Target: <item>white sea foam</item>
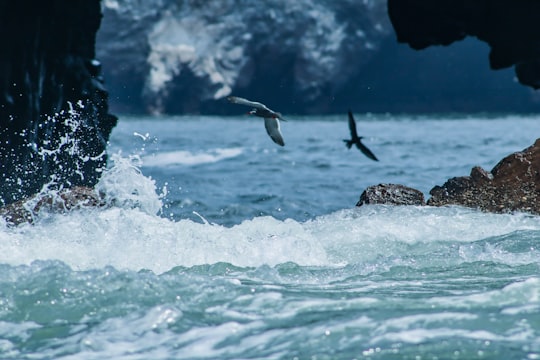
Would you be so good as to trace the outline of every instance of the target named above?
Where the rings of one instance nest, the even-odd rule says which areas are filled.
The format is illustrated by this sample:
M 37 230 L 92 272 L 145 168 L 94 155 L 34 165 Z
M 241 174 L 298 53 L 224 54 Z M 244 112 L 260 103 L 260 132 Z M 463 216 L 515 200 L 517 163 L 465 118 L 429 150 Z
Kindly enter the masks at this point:
M 435 297 L 429 300 L 431 303 L 438 306 L 444 306 L 447 308 L 463 308 L 472 307 L 480 305 L 488 306 L 494 304 L 501 308 L 513 308 L 533 303 L 537 305 L 540 301 L 540 278 L 536 277 L 531 277 L 524 281 L 519 281 L 508 285 L 501 289 L 485 291 L 466 296 L 458 295 L 451 297 Z
M 142 158 L 142 166 L 155 167 L 161 167 L 177 165 L 197 165 L 209 163 L 214 163 L 226 159 L 233 158 L 242 154 L 244 149 L 240 148 L 218 148 L 202 152 L 178 151 L 165 152 L 149 155 Z
M 184 220 L 177 222 L 144 213 L 136 209 L 115 208 L 99 211 L 85 211 L 71 214 L 67 216 L 56 216 L 34 226 L 24 225 L 14 229 L 6 229 L 0 233 L 0 263 L 17 264 L 26 264 L 38 259 L 52 259 L 61 260 L 76 269 L 101 268 L 110 265 L 122 269 L 148 269 L 161 273 L 179 265 L 188 266 L 226 262 L 242 266 L 259 266 L 263 264 L 274 265 L 291 261 L 304 265 L 321 265 L 327 262 L 324 249 L 318 241 L 303 230 L 301 224 L 291 221 L 282 222 L 271 218 L 257 218 L 232 228 Z
M 540 257 L 536 248 L 516 249 L 502 241 L 492 243 L 489 239 L 518 231 L 540 231 L 539 217 L 520 215 L 503 215 L 487 214 L 461 208 L 397 207 L 374 206 L 343 210 L 304 222 L 289 219 L 283 221 L 270 217 L 255 217 L 232 227 L 186 220 L 174 221 L 160 216 L 161 200 L 153 180 L 142 174 L 138 157 L 123 158 L 113 154 L 111 168 L 105 172 L 97 188 L 105 194 L 110 207 L 84 210 L 62 215 L 52 214 L 37 220 L 36 224 L 9 228 L 4 224 L 0 230 L 0 262 L 14 265 L 30 263 L 35 260 L 59 259 L 75 269 L 101 268 L 109 265 L 122 269 L 149 269 L 160 274 L 175 267 L 227 262 L 235 265 L 253 267 L 291 262 L 307 266 L 343 266 L 347 264 L 361 264 L 367 266 L 375 261 L 379 265 L 415 265 L 424 261 L 431 266 L 441 263 L 454 263 L 477 261 L 495 261 L 507 263 L 523 263 L 523 256 L 534 262 L 533 255 Z M 413 264 L 407 259 L 414 255 Z M 462 246 L 469 247 L 465 252 Z
M 177 266 L 188 266 L 226 262 L 239 266 L 275 265 L 290 262 L 308 266 L 334 266 L 354 263 L 385 262 L 385 257 L 392 263 L 421 250 L 413 249 L 408 254 L 406 244 L 398 238 L 392 238 L 393 228 L 400 228 L 405 233 L 401 220 L 387 223 L 375 233 L 362 236 L 357 228 L 371 227 L 370 222 L 378 223 L 377 216 L 352 218 L 352 209 L 345 218 L 341 213 L 305 223 L 290 220 L 282 221 L 269 217 L 261 217 L 252 219 L 230 228 L 214 224 L 203 224 L 189 220 L 173 221 L 133 208 L 114 207 L 103 210 L 96 209 L 55 216 L 34 225 L 25 225 L 11 229 L 4 228 L 0 235 L 0 263 L 17 264 L 26 264 L 39 259 L 58 259 L 75 269 L 101 268 L 109 265 L 122 269 L 148 269 L 160 273 Z M 457 220 L 440 212 L 440 218 L 450 225 L 446 232 L 441 231 L 433 238 L 430 224 L 414 231 L 417 242 L 426 244 L 435 254 L 429 260 L 433 265 L 438 261 L 450 261 L 443 255 L 437 254 L 449 247 L 444 241 L 457 237 L 453 232 Z M 481 221 L 473 217 L 466 221 L 476 223 L 479 229 L 476 235 L 467 233 L 467 238 L 460 241 L 473 241 L 484 236 L 488 229 L 492 235 L 512 228 L 509 224 L 493 229 L 490 216 Z M 414 222 L 422 218 L 419 214 L 410 214 L 408 220 Z M 454 261 L 458 263 L 466 260 L 459 258 L 459 250 L 455 248 Z M 514 224 L 513 229 L 531 226 L 525 222 L 520 226 Z M 509 253 L 507 261 L 511 261 L 513 254 Z
M 538 217 L 521 214 L 510 215 L 490 214 L 459 207 L 445 207 L 441 208 L 425 207 L 366 206 L 359 208 L 340 211 L 306 222 L 304 227 L 323 241 L 330 259 L 337 262 L 356 263 L 373 261 L 381 257 L 393 257 L 398 261 L 412 255 L 427 257 L 426 261 L 436 264 L 438 260 L 442 262 L 455 261 L 496 261 L 522 262 L 521 257 L 531 258 L 531 252 L 525 253 L 500 250 L 504 255 L 496 252 L 484 240 L 518 231 L 540 231 L 540 221 Z M 463 246 L 472 246 L 475 250 L 464 253 Z M 539 255 L 538 250 L 529 249 Z

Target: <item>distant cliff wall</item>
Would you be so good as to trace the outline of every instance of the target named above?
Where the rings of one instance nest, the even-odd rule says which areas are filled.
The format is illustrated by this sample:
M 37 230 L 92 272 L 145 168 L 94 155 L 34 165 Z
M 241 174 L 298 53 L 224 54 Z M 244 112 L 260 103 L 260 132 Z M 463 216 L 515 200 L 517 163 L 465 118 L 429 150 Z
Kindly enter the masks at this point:
M 116 123 L 116 118 L 108 113 L 108 95 L 100 75 L 101 65 L 95 58 L 95 37 L 102 19 L 100 0 L 1 0 L 0 6 L 0 170 L 3 178 L 0 184 L 0 204 L 10 203 L 40 190 L 45 183 L 53 187 L 68 187 L 78 185 L 94 185 L 100 177 L 100 169 L 105 165 L 107 159 L 105 151 L 110 132 Z
M 385 0 L 293 0 L 229 0 L 179 1 L 149 0 L 144 2 L 133 0 L 105 0 L 103 27 L 98 34 L 99 56 L 106 65 L 107 77 L 116 96 L 112 101 L 125 111 L 172 113 L 222 113 L 232 108 L 221 102 L 230 93 L 257 99 L 283 112 L 321 113 L 335 110 L 336 93 L 340 92 L 358 76 L 362 69 L 380 49 L 381 42 L 391 34 L 391 26 L 387 17 Z
M 530 89 L 517 84 L 510 69 L 494 72 L 489 70 L 487 55 L 489 47 L 473 37 L 449 47 L 438 46 L 419 52 L 398 43 L 388 15 L 387 0 L 267 0 L 263 1 L 243 0 L 168 1 L 164 0 L 104 0 L 104 20 L 97 39 L 98 58 L 103 61 L 106 79 L 112 94 L 111 105 L 115 111 L 134 113 L 168 113 L 237 114 L 239 110 L 223 100 L 230 93 L 260 101 L 286 114 L 344 113 L 349 108 L 359 112 L 395 112 L 399 113 L 452 112 L 534 112 L 540 110 L 539 97 Z M 400 10 L 409 0 L 390 1 L 401 8 L 396 11 L 403 22 L 416 8 Z M 458 7 L 480 2 L 475 0 L 451 2 L 434 0 L 433 3 Z M 433 30 L 421 22 L 410 25 L 428 33 Z M 418 3 L 430 4 L 427 0 Z

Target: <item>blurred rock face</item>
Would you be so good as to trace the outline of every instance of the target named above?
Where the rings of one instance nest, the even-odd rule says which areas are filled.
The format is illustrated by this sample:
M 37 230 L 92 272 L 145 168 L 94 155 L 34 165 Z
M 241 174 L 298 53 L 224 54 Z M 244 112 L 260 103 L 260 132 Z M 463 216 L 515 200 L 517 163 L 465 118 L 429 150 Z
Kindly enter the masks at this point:
M 103 25 L 98 38 L 98 54 L 105 64 L 107 78 L 114 82 L 126 103 L 140 101 L 141 107 L 135 110 L 172 113 L 196 112 L 216 106 L 214 102 L 232 94 L 261 99 L 275 98 L 279 102 L 271 105 L 284 111 L 302 109 L 314 113 L 326 110 L 332 106 L 332 95 L 339 91 L 358 75 L 362 68 L 378 51 L 382 42 L 392 32 L 386 13 L 386 0 L 355 1 L 273 0 L 263 1 L 241 0 L 179 1 L 152 0 L 143 2 L 131 0 L 105 0 Z
M 397 42 L 396 35 L 403 42 L 403 35 L 391 26 L 386 0 L 268 0 L 264 1 L 246 0 L 147 0 L 103 0 L 104 16 L 97 40 L 97 55 L 104 65 L 104 76 L 111 94 L 111 106 L 116 112 L 181 114 L 185 113 L 218 114 L 238 114 L 223 99 L 232 94 L 263 102 L 286 114 L 301 114 L 344 113 L 349 108 L 359 112 L 406 112 L 410 113 L 441 112 L 517 112 L 528 113 L 540 110 L 540 97 L 514 80 L 513 70 L 490 71 L 488 64 L 488 45 L 471 37 L 448 46 L 436 46 L 419 52 Z M 389 2 L 400 9 L 395 12 L 405 18 L 412 13 L 402 8 L 413 0 L 398 0 Z M 530 76 L 534 69 L 530 63 L 519 65 L 519 77 Z M 431 36 L 423 22 L 413 23 L 411 27 Z M 430 2 L 416 1 L 432 9 Z

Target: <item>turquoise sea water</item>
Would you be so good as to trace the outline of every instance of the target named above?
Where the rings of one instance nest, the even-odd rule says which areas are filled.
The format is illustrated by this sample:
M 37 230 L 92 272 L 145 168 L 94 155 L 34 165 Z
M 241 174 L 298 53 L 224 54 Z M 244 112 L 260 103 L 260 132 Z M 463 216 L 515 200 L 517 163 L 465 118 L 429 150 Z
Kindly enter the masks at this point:
M 290 117 L 281 125 L 286 147 L 276 146 L 266 135 L 262 120 L 245 117 L 121 117 L 109 144 L 110 164 L 99 185 L 112 206 L 102 209 L 90 209 L 65 215 L 41 214 L 35 224 L 12 228 L 0 223 L 0 359 L 540 359 L 540 218 L 524 214 L 488 214 L 465 208 L 354 206 L 365 187 L 380 183 L 398 183 L 414 187 L 425 193 L 450 177 L 467 175 L 476 164 L 490 170 L 502 157 L 530 146 L 540 135 L 540 124 L 536 117 L 494 116 L 372 116 L 357 114 L 358 130 L 380 161 L 372 162 L 355 149 L 347 150 L 342 141 L 349 136 L 346 115 L 319 117 Z

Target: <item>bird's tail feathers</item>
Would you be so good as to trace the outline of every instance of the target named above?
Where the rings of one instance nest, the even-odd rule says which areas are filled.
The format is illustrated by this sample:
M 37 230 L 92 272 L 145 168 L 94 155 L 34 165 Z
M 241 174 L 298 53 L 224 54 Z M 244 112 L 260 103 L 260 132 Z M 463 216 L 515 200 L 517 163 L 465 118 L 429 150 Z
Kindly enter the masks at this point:
M 352 140 L 343 140 L 345 143 L 348 149 L 352 149 L 351 148 L 354 143 Z

